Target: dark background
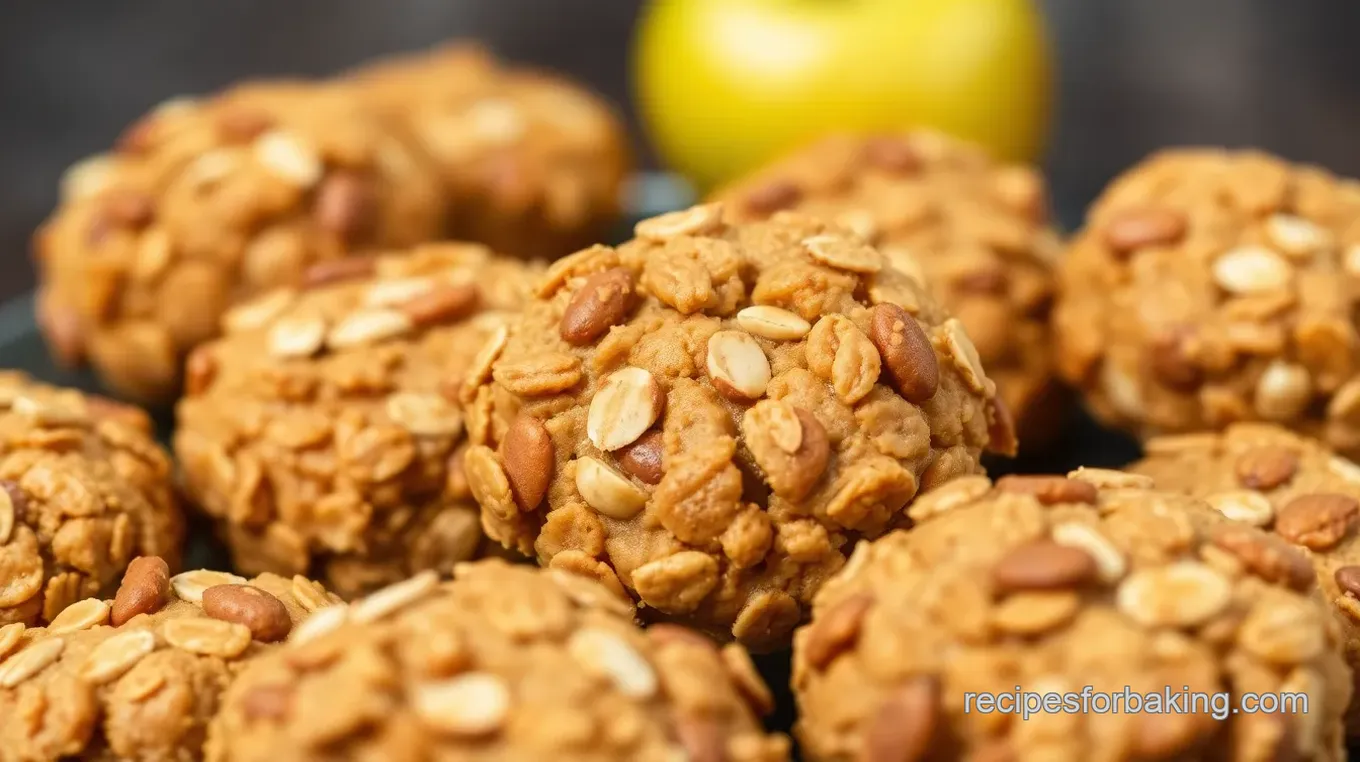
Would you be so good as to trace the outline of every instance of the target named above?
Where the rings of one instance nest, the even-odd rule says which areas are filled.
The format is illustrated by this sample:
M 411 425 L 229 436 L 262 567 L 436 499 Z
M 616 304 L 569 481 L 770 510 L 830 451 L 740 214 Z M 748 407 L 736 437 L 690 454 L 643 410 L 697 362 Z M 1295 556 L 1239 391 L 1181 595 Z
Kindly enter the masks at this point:
M 627 50 L 640 0 L 5 0 L 0 10 L 0 299 L 31 286 L 27 240 L 33 228 L 52 208 L 59 174 L 72 161 L 105 148 L 124 125 L 167 96 L 207 92 L 242 77 L 289 74 L 326 75 L 378 55 L 420 48 L 458 35 L 481 38 L 509 59 L 560 69 L 590 84 L 627 110 Z M 1058 206 L 1069 225 L 1109 177 L 1157 146 L 1188 143 L 1261 146 L 1298 160 L 1322 163 L 1343 174 L 1360 176 L 1360 3 L 1354 0 L 1039 0 L 1048 17 L 1059 60 L 1058 119 L 1048 164 Z M 866 0 L 788 0 L 792 2 L 862 2 Z

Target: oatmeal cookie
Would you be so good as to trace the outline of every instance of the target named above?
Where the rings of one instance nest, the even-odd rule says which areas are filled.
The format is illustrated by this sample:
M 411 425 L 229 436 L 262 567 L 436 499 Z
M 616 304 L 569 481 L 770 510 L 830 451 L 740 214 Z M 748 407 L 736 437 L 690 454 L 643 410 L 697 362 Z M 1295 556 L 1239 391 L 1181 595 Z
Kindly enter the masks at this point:
M 522 302 L 536 266 L 496 257 L 479 244 L 423 245 L 407 253 L 318 264 L 303 277 L 307 288 L 276 290 L 227 312 L 224 338 L 197 348 L 187 363 L 186 395 L 179 403 L 174 445 L 190 496 L 220 523 L 238 568 L 250 573 L 314 574 L 346 597 L 393 582 L 425 568 L 450 572 L 454 563 L 478 555 L 483 537 L 461 464 L 466 418 L 457 398 L 460 378 L 469 371 L 480 348 Z
M 33 625 L 51 620 L 76 600 L 110 592 L 129 562 L 138 555 L 158 554 L 177 566 L 183 533 L 182 516 L 173 492 L 170 460 L 155 443 L 149 418 L 140 410 L 71 389 L 43 385 L 18 372 L 0 370 L 0 626 L 14 624 Z
M 39 321 L 53 354 L 68 366 L 89 360 L 107 385 L 127 397 L 150 403 L 168 402 L 177 389 L 182 359 L 192 347 L 218 333 L 220 317 L 231 304 L 265 290 L 295 282 L 310 264 L 359 252 L 438 239 L 442 223 L 443 194 L 436 174 L 415 144 L 340 89 L 294 83 L 247 84 L 203 101 L 178 100 L 165 104 L 129 128 L 113 152 L 81 162 L 65 178 L 61 205 L 36 236 L 35 249 L 40 276 Z
M 1339 179 L 1318 168 L 1291 164 L 1261 153 L 1182 149 L 1160 152 L 1115 180 L 1098 201 L 1062 263 L 1059 302 L 1054 312 L 1060 372 L 1083 391 L 1090 407 L 1105 422 L 1142 436 L 1221 428 L 1235 422 L 1268 421 L 1317 437 L 1350 456 L 1360 455 L 1360 345 L 1355 316 L 1360 294 L 1360 182 Z
M 213 762 L 411 760 L 475 762 L 497 760 L 553 760 L 563 762 L 668 762 L 677 761 L 779 762 L 788 758 L 788 739 L 763 732 L 756 715 L 770 710 L 771 696 L 744 650 L 733 643 L 721 649 L 699 634 L 668 625 L 645 633 L 633 624 L 632 605 L 599 585 L 564 572 L 485 561 L 459 566 L 455 580 L 441 587 L 431 572 L 416 576 L 324 618 L 318 616 L 285 648 L 253 663 L 232 686 L 211 729 L 207 758 Z
M 904 508 L 920 490 L 976 470 L 984 448 L 1014 449 L 1012 427 L 965 331 L 910 277 L 850 232 L 786 212 L 768 221 L 729 227 L 720 204 L 712 204 L 658 217 L 638 224 L 636 239 L 617 248 L 596 246 L 552 265 L 518 323 L 492 337 L 467 378 L 464 392 L 471 444 L 463 467 L 489 534 L 507 546 L 536 555 L 544 565 L 586 573 L 641 600 L 645 617 L 678 620 L 762 650 L 784 646 L 818 585 L 841 566 L 854 542 L 908 524 Z
M 1230 519 L 1266 529 L 1298 548 L 1311 562 L 1324 595 L 1337 609 L 1344 628 L 1347 660 L 1354 669 L 1360 665 L 1360 533 L 1360 467 L 1316 441 L 1269 424 L 1237 424 L 1222 432 L 1157 437 L 1146 442 L 1147 456 L 1129 470 L 1152 477 L 1158 488 L 1186 492 L 1202 498 Z M 1351 735 L 1360 735 L 1360 706 L 1355 706 L 1347 718 Z
M 221 572 L 193 571 L 172 576 L 164 559 L 147 556 L 134 559 L 113 599 L 87 598 L 73 604 L 45 627 L 29 628 L 17 623 L 0 627 L 0 758 L 9 762 L 56 762 L 60 760 L 126 760 L 130 762 L 166 762 L 202 759 L 208 724 L 225 689 L 243 664 L 272 649 L 313 612 L 338 601 L 314 581 L 265 575 L 252 580 Z
M 1048 320 L 1054 292 L 1054 269 L 1060 249 L 1059 237 L 1049 223 L 1044 179 L 1031 167 L 993 162 L 981 148 L 928 131 L 866 137 L 843 135 L 826 138 L 795 152 L 718 193 L 736 218 L 762 219 L 784 208 L 837 220 L 877 246 L 904 270 L 918 278 L 965 328 L 1016 420 L 1022 449 L 1044 447 L 1057 434 L 1069 397 L 1054 376 Z
M 607 237 L 620 216 L 621 187 L 633 163 L 624 125 L 610 107 L 578 85 L 552 75 L 504 65 L 476 44 L 459 43 L 373 65 L 354 73 L 352 83 L 365 100 L 406 126 L 433 158 L 448 187 L 448 237 L 481 241 L 500 251 L 533 258 L 556 258 Z
M 1179 760 L 1251 761 L 1288 759 L 1338 762 L 1344 758 L 1342 716 L 1352 691 L 1338 622 L 1319 593 L 1304 557 L 1266 532 L 1229 521 L 1203 501 L 1178 493 L 1154 491 L 1147 476 L 1083 468 L 1065 477 L 965 477 L 919 499 L 910 511 L 921 521 L 914 529 L 861 545 L 840 575 L 825 584 L 815 602 L 812 621 L 795 635 L 793 686 L 801 714 L 797 730 L 806 759 L 815 762 L 863 760 L 1041 760 L 1048 762 Z M 1019 691 L 1051 696 L 1049 710 L 1026 718 L 978 704 L 978 695 L 1012 696 Z M 1158 711 L 1113 710 L 1102 697 L 1125 693 L 1183 696 Z M 1282 694 L 1304 694 L 1306 701 L 1272 711 L 1276 703 L 1256 704 L 1248 693 L 1273 703 Z M 1189 694 L 1221 695 L 1222 703 L 1189 705 Z

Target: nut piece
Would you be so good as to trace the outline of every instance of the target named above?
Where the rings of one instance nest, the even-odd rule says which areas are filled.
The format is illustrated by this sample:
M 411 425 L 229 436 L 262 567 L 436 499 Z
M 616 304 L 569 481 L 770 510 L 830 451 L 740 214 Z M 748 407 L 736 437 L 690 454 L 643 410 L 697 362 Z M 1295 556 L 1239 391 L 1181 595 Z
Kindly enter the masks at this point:
M 646 699 L 656 695 L 658 687 L 657 675 L 647 660 L 622 638 L 606 630 L 595 628 L 577 630 L 568 640 L 567 651 L 575 661 L 592 673 L 609 679 L 620 692 L 631 698 Z
M 1095 559 L 1084 550 L 1050 540 L 1043 539 L 1013 549 L 992 568 L 993 583 L 1004 592 L 1024 591 L 1057 590 L 1080 586 L 1096 578 L 1098 571 Z
M 629 474 L 650 485 L 658 485 L 664 476 L 664 435 L 659 431 L 649 431 L 634 442 L 618 452 L 618 461 L 621 468 Z
M 604 379 L 589 406 L 587 425 L 588 439 L 599 449 L 606 452 L 615 451 L 635 441 L 654 424 L 660 415 L 665 399 L 660 386 L 650 372 L 644 369 L 630 366 L 614 372 Z
M 1213 264 L 1212 271 L 1215 282 L 1223 289 L 1231 294 L 1244 295 L 1267 293 L 1288 288 L 1292 285 L 1294 272 L 1288 261 L 1268 248 L 1248 245 L 1233 249 L 1220 256 Z
M 748 334 L 739 331 L 725 330 L 714 333 L 709 339 L 707 347 L 707 370 L 715 389 L 724 396 L 737 401 L 749 401 L 759 399 L 765 392 L 771 377 L 771 369 L 768 360 L 759 344 Z
M 110 612 L 110 605 L 96 598 L 88 598 L 68 606 L 49 623 L 48 628 L 49 633 L 56 634 L 67 634 L 88 629 L 107 623 Z
M 223 316 L 222 325 L 227 333 L 237 333 L 262 328 L 281 315 L 297 300 L 297 294 L 289 289 L 278 289 L 265 294 L 257 298 L 235 306 Z
M 813 414 L 780 400 L 764 400 L 748 410 L 742 418 L 742 432 L 753 458 L 764 474 L 766 481 L 775 492 L 792 500 L 799 500 L 808 495 L 822 478 L 830 459 L 830 441 L 825 429 Z
M 1098 496 L 1097 488 L 1087 482 L 1060 476 L 1042 476 L 1008 475 L 998 480 L 995 486 L 998 491 L 1032 495 L 1043 505 L 1053 505 L 1065 503 L 1096 504 Z
M 13 688 L 56 662 L 64 649 L 64 641 L 57 637 L 37 641 L 0 663 L 0 688 Z
M 254 144 L 255 155 L 260 164 L 279 177 L 302 188 L 309 188 L 320 180 L 325 169 L 320 158 L 312 148 L 293 135 L 284 131 L 276 130 L 261 135 Z
M 874 597 L 868 593 L 862 593 L 845 599 L 813 622 L 804 641 L 804 651 L 809 665 L 815 669 L 823 669 L 841 653 L 852 647 L 857 639 L 864 620 L 874 603 Z
M 2 662 L 9 653 L 16 649 L 20 643 L 26 627 L 23 623 L 12 623 L 0 627 L 0 662 Z
M 0 545 L 6 544 L 10 539 L 16 519 L 16 508 L 8 490 L 0 488 Z
M 1268 365 L 1259 378 L 1254 392 L 1253 405 L 1257 412 L 1267 420 L 1287 422 L 1303 414 L 1312 398 L 1313 386 L 1311 376 L 1306 368 L 1300 365 L 1275 360 Z
M 898 392 L 911 403 L 920 404 L 932 398 L 939 387 L 939 366 L 932 344 L 913 317 L 897 304 L 883 303 L 874 306 L 870 314 L 869 337 L 879 353 Z
M 1307 590 L 1314 584 L 1315 576 L 1311 563 L 1301 552 L 1277 536 L 1234 525 L 1218 527 L 1211 537 L 1212 544 L 1236 557 L 1248 571 L 1272 583 L 1283 583 L 1296 590 Z
M 249 628 L 239 624 L 207 618 L 183 618 L 164 621 L 161 631 L 162 637 L 174 647 L 192 653 L 229 659 L 240 655 L 250 646 L 252 638 Z
M 1117 581 L 1123 577 L 1127 570 L 1127 562 L 1121 552 L 1102 534 L 1090 525 L 1074 522 L 1066 522 L 1052 526 L 1050 532 L 1051 538 L 1055 543 L 1084 551 L 1096 562 L 1097 576 L 1102 582 L 1109 584 Z
M 294 575 L 290 589 L 291 595 L 297 603 L 304 611 L 311 613 L 331 605 L 337 601 L 326 590 L 322 585 L 301 575 Z
M 600 460 L 587 456 L 576 460 L 575 482 L 578 492 L 589 506 L 604 515 L 620 520 L 628 520 L 642 510 L 648 500 L 648 494 L 636 486 L 628 479 Z
M 440 285 L 402 304 L 401 309 L 417 327 L 423 327 L 447 323 L 467 316 L 477 305 L 480 299 L 480 291 L 475 285 L 468 283 Z
M 1249 490 L 1270 491 L 1291 481 L 1299 469 L 1299 456 L 1294 450 L 1276 446 L 1263 446 L 1253 448 L 1242 453 L 1235 462 L 1235 471 L 1238 483 Z
M 170 585 L 176 596 L 182 600 L 201 605 L 204 591 L 209 588 L 221 585 L 244 585 L 248 581 L 244 578 L 230 573 L 205 570 L 195 570 L 176 575 L 170 579 Z
M 1275 524 L 1275 531 L 1287 540 L 1315 551 L 1326 551 L 1336 546 L 1351 532 L 1360 516 L 1360 502 L 1341 494 L 1320 493 L 1298 496 L 1280 508 Z
M 1122 210 L 1106 223 L 1103 231 L 1106 244 L 1118 255 L 1125 256 L 1141 248 L 1175 244 L 1183 238 L 1189 225 L 1186 217 L 1181 211 L 1164 208 L 1135 208 Z
M 836 268 L 852 272 L 869 274 L 878 272 L 883 266 L 883 256 L 875 249 L 860 241 L 837 235 L 820 235 L 805 239 L 800 243 L 815 261 Z
M 371 594 L 350 607 L 349 617 L 353 622 L 364 623 L 384 619 L 401 610 L 420 601 L 436 589 L 439 582 L 439 575 L 430 569 L 419 573 L 410 578 L 390 585 Z
M 1143 625 L 1151 627 L 1193 627 L 1206 621 L 1226 608 L 1231 598 L 1231 582 L 1212 568 L 1200 563 L 1184 561 L 1165 566 L 1133 572 L 1119 587 L 1116 594 L 1116 605 L 1121 612 Z
M 350 607 L 346 604 L 336 604 L 319 609 L 293 629 L 289 643 L 298 644 L 309 642 L 332 632 L 344 624 L 349 620 Z
M 286 638 L 292 626 L 291 618 L 285 605 L 276 597 L 266 591 L 247 585 L 219 585 L 206 589 L 201 596 L 204 613 L 213 618 L 242 625 L 248 628 L 253 638 L 262 642 L 275 642 Z
M 603 335 L 613 326 L 623 322 L 634 307 L 637 296 L 633 273 L 625 268 L 615 268 L 591 275 L 574 295 L 564 311 L 559 330 L 563 340 L 575 346 L 588 345 Z
M 396 310 L 379 308 L 365 310 L 353 313 L 344 319 L 330 331 L 326 338 L 326 342 L 332 349 L 343 349 L 372 344 L 407 334 L 414 328 L 414 323 L 405 313 Z
M 156 646 L 156 638 L 151 630 L 140 629 L 116 634 L 110 637 L 92 650 L 81 670 L 81 677 L 97 685 L 109 682 L 122 676 L 142 659 L 154 651 Z
M 324 260 L 316 263 L 307 268 L 302 277 L 302 287 L 309 289 L 352 280 L 371 277 L 377 272 L 377 258 L 366 256 Z
M 949 318 L 942 327 L 946 347 L 953 361 L 969 388 L 978 393 L 990 397 L 995 394 L 995 383 L 986 376 L 977 349 L 966 333 L 961 323 L 955 318 Z
M 1269 499 L 1258 492 L 1246 490 L 1235 490 L 1208 495 L 1204 500 L 1229 519 L 1258 527 L 1268 526 L 1274 518 L 1274 509 Z
M 168 564 L 161 558 L 152 556 L 135 558 L 129 565 L 115 596 L 110 619 L 112 625 L 118 628 L 137 615 L 157 613 L 169 599 L 170 577 Z
M 1304 218 L 1286 214 L 1275 214 L 1266 219 L 1266 231 L 1271 243 L 1287 254 L 1297 257 L 1305 257 L 1331 244 L 1331 236 L 1326 230 Z
M 388 396 L 386 403 L 386 413 L 392 421 L 416 436 L 443 437 L 457 438 L 463 431 L 463 418 L 460 412 L 440 395 L 414 392 L 399 392 Z
M 912 677 L 892 691 L 879 707 L 864 734 L 864 745 L 858 758 L 864 762 L 887 760 L 898 762 L 918 762 L 924 759 L 941 721 L 941 711 L 939 705 L 939 686 L 932 677 Z
M 796 314 L 777 307 L 762 305 L 757 305 L 742 309 L 736 315 L 736 322 L 739 327 L 756 336 L 777 341 L 787 341 L 800 339 L 811 330 L 811 324 Z
M 508 717 L 511 699 L 509 689 L 499 677 L 490 673 L 470 672 L 442 681 L 422 684 L 415 689 L 412 696 L 413 710 L 423 723 L 434 730 L 456 736 L 471 737 L 486 735 L 499 729 Z
M 528 512 L 535 510 L 546 495 L 555 467 L 555 453 L 551 436 L 542 422 L 528 414 L 521 414 L 511 424 L 500 446 L 500 452 L 504 472 L 515 503 L 521 511 Z
M 716 231 L 723 226 L 723 205 L 719 203 L 711 203 L 692 207 L 688 209 L 664 214 L 638 222 L 635 226 L 634 232 L 637 237 L 658 241 L 689 235 L 701 235 Z

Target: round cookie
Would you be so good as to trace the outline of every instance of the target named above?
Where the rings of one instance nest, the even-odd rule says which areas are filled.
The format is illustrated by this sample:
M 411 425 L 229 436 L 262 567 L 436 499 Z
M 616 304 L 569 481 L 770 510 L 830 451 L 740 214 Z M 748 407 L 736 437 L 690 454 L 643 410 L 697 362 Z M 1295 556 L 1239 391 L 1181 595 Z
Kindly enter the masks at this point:
M 1014 433 L 967 335 L 915 281 L 847 231 L 786 212 L 769 221 L 730 227 L 716 203 L 658 217 L 638 224 L 636 239 L 615 249 L 597 245 L 552 265 L 520 320 L 491 340 L 464 387 L 471 444 L 463 466 L 490 536 L 551 566 L 586 573 L 641 600 L 644 617 L 676 620 L 762 650 L 784 646 L 819 584 L 840 567 L 855 542 L 910 523 L 903 509 L 919 491 L 975 470 L 984 448 L 1014 449 Z
M 1085 229 L 1074 239 L 1061 267 L 1061 296 L 1054 315 L 1059 371 L 1083 391 L 1090 407 L 1105 422 L 1141 436 L 1221 428 L 1239 421 L 1271 421 L 1319 438 L 1346 454 L 1360 455 L 1360 342 L 1355 321 L 1360 270 L 1360 184 L 1259 153 L 1187 148 L 1157 153 L 1113 182 L 1092 208 Z
M 994 162 L 982 148 L 929 131 L 871 136 L 839 135 L 821 139 L 720 191 L 715 198 L 726 201 L 734 219 L 760 219 L 786 208 L 839 221 L 879 247 L 900 267 L 919 278 L 950 313 L 962 322 L 1016 420 L 1022 449 L 1041 448 L 1055 437 L 1069 398 L 1054 376 L 1048 320 L 1055 289 L 1054 269 L 1061 249 L 1057 233 L 1049 224 L 1044 178 L 1032 167 Z
M 384 760 L 560 760 L 564 762 L 669 762 L 680 759 L 773 762 L 788 759 L 788 739 L 764 733 L 756 716 L 771 709 L 771 697 L 743 648 L 732 643 L 721 650 L 701 635 L 673 626 L 662 626 L 645 633 L 634 625 L 631 606 L 597 584 L 564 572 L 486 561 L 460 566 L 454 581 L 440 587 L 431 573 L 415 577 L 348 607 L 348 616 L 317 617 L 304 640 L 256 661 L 232 686 L 211 730 L 207 759 L 216 762 Z
M 411 142 L 340 89 L 286 82 L 244 85 L 204 101 L 169 101 L 135 124 L 121 138 L 114 152 L 85 160 L 67 172 L 60 206 L 35 237 L 39 276 L 38 319 L 54 356 L 69 366 L 88 360 L 108 386 L 124 395 L 148 403 L 168 402 L 177 390 L 181 361 L 193 346 L 216 335 L 221 316 L 231 304 L 265 290 L 295 282 L 311 264 L 377 248 L 403 246 L 440 237 L 444 197 L 430 163 Z
M 45 385 L 15 371 L 0 371 L 0 627 L 12 623 L 32 625 L 52 620 L 69 605 L 85 597 L 109 593 L 130 561 L 140 555 L 160 555 L 177 566 L 184 532 L 182 515 L 174 494 L 170 460 L 154 441 L 151 422 L 143 411 L 74 390 Z
M 460 377 L 468 372 L 479 349 L 522 303 L 536 266 L 496 257 L 479 244 L 426 244 L 407 253 L 318 264 L 304 276 L 305 289 L 278 289 L 230 311 L 224 319 L 225 336 L 194 351 L 188 363 L 186 396 L 178 403 L 174 448 L 183 469 L 188 492 L 222 527 L 238 568 L 250 573 L 313 574 L 346 597 L 397 581 L 425 568 L 450 572 L 454 563 L 477 556 L 483 545 L 478 516 L 461 465 L 466 417 L 457 399 Z
M 1337 608 L 1344 629 L 1347 661 L 1354 667 L 1360 665 L 1360 538 L 1360 467 L 1336 454 L 1317 441 L 1269 424 L 1237 424 L 1221 432 L 1156 437 L 1146 443 L 1147 456 L 1129 469 L 1153 478 L 1159 489 L 1180 491 L 1201 497 L 1231 519 L 1270 530 L 1309 556 L 1323 594 Z M 1360 706 L 1354 707 L 1347 719 L 1352 734 L 1360 735 Z
M 556 258 L 608 237 L 619 218 L 623 183 L 632 167 L 631 151 L 622 121 L 607 104 L 577 84 L 550 74 L 506 66 L 476 44 L 459 43 L 375 64 L 355 72 L 351 80 L 363 99 L 406 126 L 432 157 L 448 188 L 448 237 L 485 242 L 498 251 L 534 258 Z
M 166 563 L 158 557 L 140 557 L 133 562 L 112 601 L 91 597 L 74 604 L 45 628 L 26 628 L 19 623 L 0 627 L 0 755 L 5 759 L 41 762 L 76 759 L 142 762 L 201 759 L 209 721 L 218 708 L 222 693 L 243 664 L 271 650 L 313 611 L 337 602 L 316 582 L 265 575 L 252 580 L 221 572 L 193 571 L 171 577 Z
M 918 500 L 912 511 L 921 524 L 859 547 L 843 572 L 824 586 L 817 597 L 811 623 L 795 634 L 793 686 L 801 713 L 797 731 L 806 760 L 1044 760 L 1050 762 L 1098 760 L 1343 760 L 1342 716 L 1352 691 L 1337 621 L 1314 587 L 1305 559 L 1265 533 L 1229 522 L 1205 503 L 1189 496 L 1151 490 L 1147 477 L 1085 468 L 1065 477 L 1005 477 L 993 485 L 982 477 L 964 477 Z M 1014 696 L 1018 690 L 1049 697 L 1049 711 L 1022 716 L 990 707 L 987 697 Z M 1291 708 L 1252 713 L 1246 694 L 1275 694 L 1263 701 L 1294 701 Z M 1125 690 L 1141 695 L 1139 705 L 1124 697 Z M 1280 695 L 1303 693 L 1307 703 Z M 1278 573 L 1301 566 L 1303 574 Z

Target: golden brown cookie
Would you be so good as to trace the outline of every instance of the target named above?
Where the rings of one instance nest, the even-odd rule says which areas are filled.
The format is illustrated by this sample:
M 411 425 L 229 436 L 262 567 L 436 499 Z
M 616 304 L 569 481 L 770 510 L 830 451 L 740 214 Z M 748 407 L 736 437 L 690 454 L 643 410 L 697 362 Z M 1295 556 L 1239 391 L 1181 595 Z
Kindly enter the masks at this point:
M 33 625 L 52 620 L 74 601 L 110 592 L 130 561 L 140 555 L 163 555 L 173 566 L 178 564 L 184 524 L 173 490 L 170 460 L 155 442 L 149 418 L 142 411 L 82 392 L 45 385 L 15 371 L 0 371 L 0 626 L 12 623 Z
M 770 710 L 771 696 L 740 645 L 719 648 L 701 635 L 672 626 L 645 633 L 634 625 L 631 604 L 595 583 L 563 572 L 488 561 L 460 566 L 454 581 L 440 587 L 433 574 L 418 575 L 324 618 L 313 618 L 288 647 L 256 661 L 233 685 L 212 728 L 207 758 L 213 762 L 384 760 L 559 760 L 563 762 L 668 762 L 677 761 L 779 762 L 788 758 L 788 739 L 764 733 L 756 716 Z
M 1237 424 L 1220 433 L 1165 436 L 1147 441 L 1147 456 L 1130 469 L 1153 478 L 1159 488 L 1185 492 L 1202 498 L 1232 520 L 1267 529 L 1309 559 L 1325 597 L 1336 607 L 1344 628 L 1347 660 L 1353 667 L 1360 665 L 1360 528 L 1360 468 L 1318 442 L 1269 424 Z M 1276 575 L 1297 575 L 1311 569 L 1282 563 L 1276 548 L 1284 544 L 1278 541 L 1249 550 L 1256 565 L 1276 567 Z M 1347 716 L 1352 735 L 1360 735 L 1360 705 Z
M 620 215 L 621 187 L 633 163 L 623 122 L 608 105 L 575 83 L 549 74 L 505 65 L 476 44 L 458 43 L 372 65 L 354 73 L 351 82 L 362 98 L 410 129 L 433 159 L 448 188 L 448 237 L 486 242 L 498 251 L 534 258 L 556 258 L 607 237 Z
M 167 402 L 177 391 L 182 359 L 193 346 L 216 335 L 222 314 L 236 301 L 296 281 L 311 264 L 377 248 L 406 245 L 438 238 L 443 222 L 443 192 L 429 162 L 408 139 L 369 112 L 356 97 L 334 88 L 289 82 L 246 84 L 204 101 L 175 100 L 162 106 L 130 127 L 112 153 L 86 160 L 67 173 L 61 205 L 37 235 L 35 243 L 40 274 L 39 321 L 55 357 L 68 365 L 88 360 L 110 388 L 143 402 Z
M 855 542 L 910 523 L 903 508 L 923 489 L 976 469 L 984 448 L 1012 449 L 1014 434 L 995 402 L 997 394 L 961 324 L 945 313 L 915 279 L 892 266 L 885 256 L 847 231 L 785 212 L 768 222 L 729 226 L 718 203 L 639 222 L 636 239 L 617 248 L 593 247 L 552 265 L 520 320 L 491 338 L 463 387 L 471 445 L 463 467 L 490 536 L 551 566 L 586 573 L 641 600 L 645 617 L 681 621 L 764 650 L 785 644 L 819 584 L 840 567 Z
M 1343 453 L 1360 454 L 1360 379 L 1355 378 L 1360 349 L 1355 320 L 1360 259 L 1360 185 L 1311 166 L 1297 165 L 1257 152 L 1183 148 L 1160 152 L 1115 180 L 1092 208 L 1085 229 L 1074 239 L 1061 269 L 1061 298 L 1054 315 L 1059 371 L 1085 393 L 1088 404 L 1101 420 L 1146 438 L 1157 434 L 1221 428 L 1239 421 L 1270 421 L 1320 438 Z
M 920 499 L 910 511 L 922 521 L 914 528 L 859 547 L 844 571 L 821 588 L 810 623 L 795 636 L 793 685 L 800 711 L 798 734 L 807 760 L 1023 760 L 1068 761 L 1344 759 L 1342 716 L 1352 691 L 1339 624 L 1317 590 L 1303 558 L 1262 531 L 1229 521 L 1204 502 L 1181 494 L 1151 490 L 1148 477 L 1084 468 L 1064 477 L 964 477 Z M 1016 692 L 1049 698 L 1048 708 L 1023 719 L 1011 706 Z M 1303 564 L 1305 574 L 1281 576 L 1256 553 L 1267 548 L 1282 565 Z
M 1069 398 L 1054 377 L 1048 321 L 1061 242 L 1049 222 L 1044 178 L 1031 167 L 995 162 L 979 147 L 928 131 L 876 136 L 835 135 L 804 147 L 718 192 L 714 198 L 725 200 L 734 219 L 762 219 L 785 208 L 838 221 L 880 248 L 892 261 L 927 285 L 943 306 L 962 322 L 1016 420 L 1022 450 L 1043 448 L 1056 435 Z
M 171 576 L 168 565 L 158 557 L 140 557 L 132 563 L 113 599 L 86 598 L 70 606 L 44 628 L 26 628 L 20 623 L 0 627 L 0 759 L 28 762 L 56 762 L 60 760 L 122 760 L 144 762 L 202 759 L 209 721 L 218 708 L 221 694 L 244 663 L 272 649 L 312 613 L 337 601 L 316 582 L 266 575 L 250 580 L 223 572 L 193 571 Z
M 427 568 L 446 572 L 482 550 L 482 531 L 461 464 L 467 417 L 457 398 L 460 377 L 468 374 L 481 347 L 522 303 L 532 275 L 542 268 L 496 257 L 481 245 L 448 243 L 423 245 L 407 253 L 318 264 L 304 276 L 304 288 L 273 291 L 226 314 L 225 336 L 194 351 L 188 363 L 186 396 L 179 404 L 174 444 L 191 497 L 221 524 L 238 568 L 250 573 L 314 574 L 346 597 L 390 583 Z

